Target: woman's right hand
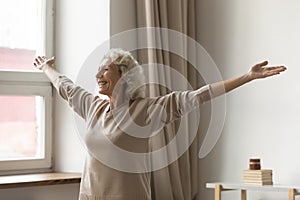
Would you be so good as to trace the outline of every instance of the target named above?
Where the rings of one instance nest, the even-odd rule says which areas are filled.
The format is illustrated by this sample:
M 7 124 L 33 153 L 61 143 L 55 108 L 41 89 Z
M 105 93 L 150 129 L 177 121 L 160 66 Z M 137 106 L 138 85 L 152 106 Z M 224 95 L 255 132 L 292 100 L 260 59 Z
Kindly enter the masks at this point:
M 44 57 L 46 56 L 39 56 L 35 58 L 34 65 L 37 69 L 42 70 L 43 70 L 43 69 L 45 66 L 46 65 L 50 67 L 52 67 L 52 65 L 53 65 L 55 61 L 55 57 L 49 58 Z

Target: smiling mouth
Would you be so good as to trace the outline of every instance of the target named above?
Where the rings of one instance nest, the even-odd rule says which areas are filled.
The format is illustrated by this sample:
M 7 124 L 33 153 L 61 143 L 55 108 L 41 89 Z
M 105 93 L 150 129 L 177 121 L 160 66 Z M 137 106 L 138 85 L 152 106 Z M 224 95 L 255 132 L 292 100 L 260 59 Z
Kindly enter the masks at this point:
M 98 81 L 98 85 L 101 87 L 107 85 L 108 82 L 106 81 Z

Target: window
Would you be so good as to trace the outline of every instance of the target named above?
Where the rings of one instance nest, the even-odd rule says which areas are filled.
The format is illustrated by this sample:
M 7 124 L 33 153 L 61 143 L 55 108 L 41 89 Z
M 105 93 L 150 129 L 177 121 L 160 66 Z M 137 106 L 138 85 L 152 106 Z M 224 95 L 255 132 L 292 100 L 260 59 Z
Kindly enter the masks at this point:
M 50 169 L 52 165 L 51 161 L 52 157 L 51 150 L 51 134 L 52 122 L 51 118 L 52 106 L 52 88 L 50 82 L 43 73 L 35 69 L 32 64 L 35 56 L 40 55 L 52 56 L 53 44 L 53 0 L 0 0 L 0 102 L 0 174 L 4 174 L 22 172 L 26 171 L 30 172 L 45 171 Z

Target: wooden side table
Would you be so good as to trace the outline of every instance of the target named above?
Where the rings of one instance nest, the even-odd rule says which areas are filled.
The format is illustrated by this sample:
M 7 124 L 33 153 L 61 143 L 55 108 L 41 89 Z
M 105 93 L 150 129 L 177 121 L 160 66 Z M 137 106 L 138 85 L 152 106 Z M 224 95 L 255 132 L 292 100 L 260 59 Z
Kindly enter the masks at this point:
M 247 191 L 258 191 L 283 192 L 287 192 L 288 194 L 288 200 L 295 200 L 295 196 L 300 195 L 300 186 L 296 187 L 292 186 L 276 185 L 271 185 L 257 186 L 247 185 L 240 183 L 207 183 L 205 187 L 214 189 L 215 195 L 215 200 L 221 200 L 221 193 L 227 191 L 236 190 L 240 190 L 241 192 L 241 200 L 247 200 Z

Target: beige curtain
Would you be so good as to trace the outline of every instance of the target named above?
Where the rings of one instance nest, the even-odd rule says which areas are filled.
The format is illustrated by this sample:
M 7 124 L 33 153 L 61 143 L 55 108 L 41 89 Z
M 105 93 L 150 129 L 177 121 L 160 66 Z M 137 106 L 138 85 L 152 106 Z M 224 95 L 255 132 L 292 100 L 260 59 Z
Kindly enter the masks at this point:
M 194 39 L 196 35 L 195 22 L 195 0 L 111 0 L 110 17 L 111 22 L 110 31 L 112 36 L 137 28 L 150 27 L 156 27 L 169 29 L 183 33 Z M 198 150 L 202 140 L 207 129 L 210 119 L 210 106 L 209 104 L 204 107 L 201 107 L 199 128 L 197 136 L 187 151 L 176 160 L 166 167 L 153 171 L 151 175 L 152 197 L 153 200 L 194 200 L 201 196 L 198 192 L 200 188 L 199 181 Z M 166 65 L 177 71 L 185 77 L 194 89 L 198 88 L 204 85 L 204 81 L 194 68 L 185 60 L 179 56 L 169 52 L 157 49 L 139 49 L 134 52 L 140 64 L 144 64 L 153 63 Z M 156 135 L 150 139 L 150 143 L 152 150 L 156 150 L 167 145 L 176 135 L 179 126 L 183 120 L 178 120 L 173 123 L 168 125 L 161 134 Z M 168 84 L 173 85 L 177 81 L 171 78 L 165 68 L 160 69 L 148 66 L 149 79 L 158 79 L 162 85 Z M 163 37 L 158 32 L 153 35 L 150 34 L 148 38 L 142 38 L 150 42 L 168 45 L 172 45 L 173 41 L 168 39 L 168 34 Z M 158 96 L 166 94 L 171 91 L 160 85 L 149 85 L 148 96 Z M 133 43 L 139 42 L 140 38 L 136 37 L 129 41 L 119 40 L 113 41 L 112 47 L 121 47 L 120 45 L 125 43 L 129 46 Z M 190 136 L 190 127 L 196 123 L 193 118 L 185 121 L 187 125 L 185 127 L 187 141 Z M 184 53 L 190 55 L 197 55 L 196 48 L 188 46 Z M 177 152 L 167 152 L 167 159 L 169 153 L 173 154 Z
M 199 187 L 198 180 L 199 182 L 198 173 L 199 167 L 198 162 L 199 138 L 196 138 L 190 147 L 179 159 L 168 166 L 162 169 L 152 172 L 151 182 L 152 186 L 152 199 L 161 200 L 188 200 L 197 199 Z M 137 24 L 137 28 L 146 27 L 157 27 L 171 29 L 185 34 L 194 39 L 196 34 L 195 25 L 195 0 L 136 0 Z M 138 51 L 138 59 L 141 64 L 154 63 L 162 64 L 170 67 L 176 70 L 186 77 L 192 87 L 197 88 L 201 86 L 203 82 L 201 78 L 190 64 L 179 56 L 166 51 L 158 50 L 146 49 Z M 151 146 L 153 150 L 160 148 L 168 144 L 175 136 L 179 125 L 183 121 L 179 120 L 167 126 L 164 130 L 164 134 L 157 135 L 151 139 Z M 160 83 L 165 84 L 173 84 L 174 80 L 168 77 L 167 71 L 149 67 L 149 75 L 155 78 L 158 78 Z M 157 96 L 167 94 L 169 90 L 159 85 L 149 86 L 149 96 Z M 192 119 L 188 119 L 186 127 L 186 137 L 189 137 L 189 124 L 197 123 Z M 159 34 L 154 36 L 149 36 L 154 40 L 151 42 L 161 42 L 162 39 Z M 185 54 L 195 54 L 197 51 L 190 51 L 194 47 L 187 47 Z M 164 42 L 167 46 L 169 42 Z

